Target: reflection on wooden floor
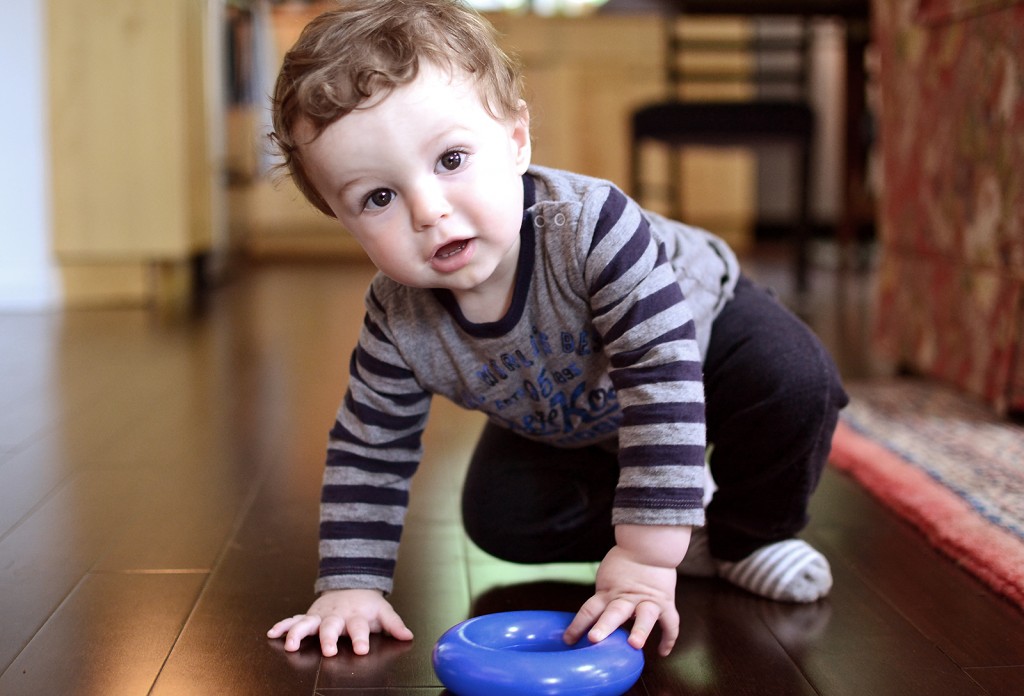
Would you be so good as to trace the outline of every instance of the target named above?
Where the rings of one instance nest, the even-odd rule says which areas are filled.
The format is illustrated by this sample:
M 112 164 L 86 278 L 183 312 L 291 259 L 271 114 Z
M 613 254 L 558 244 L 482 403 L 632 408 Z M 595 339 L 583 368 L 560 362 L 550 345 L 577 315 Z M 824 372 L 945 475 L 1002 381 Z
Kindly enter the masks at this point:
M 359 264 L 260 265 L 242 272 L 194 318 L 163 321 L 140 309 L 0 316 L 0 694 L 441 694 L 429 662 L 432 644 L 446 628 L 475 613 L 522 608 L 575 609 L 588 594 L 593 565 L 517 566 L 493 560 L 466 542 L 456 505 L 462 471 L 482 420 L 438 401 L 426 437 L 427 456 L 415 484 L 393 601 L 417 637 L 410 645 L 375 637 L 370 656 L 321 660 L 313 643 L 294 655 L 263 636 L 273 622 L 308 606 L 316 562 L 317 501 L 326 433 L 343 390 L 370 269 Z M 830 599 L 811 606 L 793 606 L 762 601 L 714 581 L 681 580 L 678 601 L 684 627 L 681 642 L 668 660 L 649 654 L 646 671 L 631 694 L 829 694 L 1024 694 L 1024 617 L 925 546 L 916 534 L 839 475 L 827 473 L 806 536 L 832 560 L 837 585 Z M 863 287 L 841 288 L 826 279 L 807 311 L 850 375 L 870 369 L 864 351 Z M 771 281 L 773 270 L 754 266 L 754 274 Z

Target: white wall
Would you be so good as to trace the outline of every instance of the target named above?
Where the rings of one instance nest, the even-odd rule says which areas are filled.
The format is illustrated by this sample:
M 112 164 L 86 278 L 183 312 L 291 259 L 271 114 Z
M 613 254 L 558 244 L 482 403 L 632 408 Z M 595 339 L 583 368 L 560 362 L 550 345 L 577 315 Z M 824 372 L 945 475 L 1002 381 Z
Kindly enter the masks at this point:
M 0 94 L 6 95 L 0 114 L 0 292 L 0 311 L 28 311 L 56 307 L 60 302 L 59 276 L 52 258 L 49 215 L 45 40 L 45 0 L 3 0 L 0 6 Z

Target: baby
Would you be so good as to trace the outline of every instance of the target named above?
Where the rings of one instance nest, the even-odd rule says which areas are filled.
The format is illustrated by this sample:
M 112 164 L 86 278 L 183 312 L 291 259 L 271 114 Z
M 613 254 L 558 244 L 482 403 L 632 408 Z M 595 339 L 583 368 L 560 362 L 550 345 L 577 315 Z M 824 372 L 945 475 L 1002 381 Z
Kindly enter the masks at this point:
M 275 91 L 273 136 L 297 185 L 311 203 L 351 233 L 380 271 L 367 292 L 362 332 L 350 364 L 350 383 L 329 440 L 321 508 L 319 596 L 306 613 L 277 623 L 268 634 L 295 651 L 304 637 L 318 634 L 323 655 L 336 655 L 339 637 L 347 635 L 356 654 L 367 654 L 372 631 L 409 641 L 413 635 L 388 602 L 412 477 L 421 458 L 421 436 L 434 394 L 489 416 L 464 482 L 462 513 L 468 536 L 488 553 L 514 562 L 599 561 L 593 596 L 583 604 L 565 633 L 565 641 L 599 641 L 630 620 L 629 643 L 640 649 L 660 626 L 659 653 L 667 656 L 680 632 L 674 592 L 678 573 L 720 577 L 755 594 L 781 601 L 812 602 L 829 592 L 832 580 L 827 559 L 795 536 L 806 524 L 808 502 L 826 460 L 838 414 L 847 401 L 834 364 L 814 336 L 799 320 L 741 274 L 734 254 L 715 236 L 644 210 L 609 182 L 531 164 L 530 121 L 518 67 L 498 46 L 492 29 L 478 14 L 451 0 L 347 0 L 312 22 L 286 57 Z M 704 511 L 705 456 L 718 487 Z

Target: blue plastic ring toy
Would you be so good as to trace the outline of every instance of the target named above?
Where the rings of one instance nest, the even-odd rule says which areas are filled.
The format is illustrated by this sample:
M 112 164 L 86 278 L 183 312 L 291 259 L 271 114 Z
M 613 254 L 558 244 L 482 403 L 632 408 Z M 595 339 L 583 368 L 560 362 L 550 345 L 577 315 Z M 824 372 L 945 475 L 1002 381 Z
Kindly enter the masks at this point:
M 467 620 L 446 631 L 434 647 L 432 658 L 435 672 L 446 688 L 458 696 L 617 696 L 624 693 L 638 680 L 644 665 L 644 654 L 627 643 L 628 634 L 620 628 L 602 642 L 591 644 L 584 636 L 575 646 L 566 645 L 561 637 L 573 618 L 572 613 L 547 611 L 517 611 L 485 615 Z

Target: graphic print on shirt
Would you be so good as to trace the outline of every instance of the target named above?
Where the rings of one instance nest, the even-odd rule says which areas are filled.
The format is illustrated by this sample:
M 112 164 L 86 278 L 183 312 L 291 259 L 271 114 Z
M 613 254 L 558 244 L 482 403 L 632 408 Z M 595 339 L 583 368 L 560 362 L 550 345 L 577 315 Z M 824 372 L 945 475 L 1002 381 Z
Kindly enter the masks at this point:
M 550 333 L 533 326 L 528 346 L 516 347 L 487 359 L 474 371 L 474 384 L 462 393 L 460 401 L 466 408 L 484 410 L 505 427 L 528 436 L 554 436 L 554 442 L 565 445 L 597 439 L 615 432 L 621 423 L 620 407 L 615 390 L 610 383 L 588 383 L 578 360 L 601 351 L 603 346 L 599 335 L 591 329 L 565 330 Z

